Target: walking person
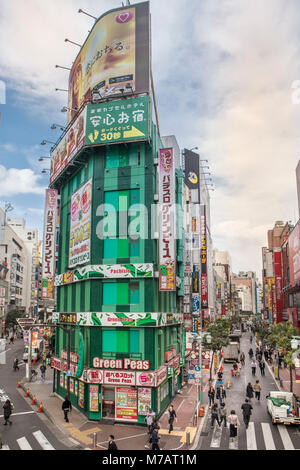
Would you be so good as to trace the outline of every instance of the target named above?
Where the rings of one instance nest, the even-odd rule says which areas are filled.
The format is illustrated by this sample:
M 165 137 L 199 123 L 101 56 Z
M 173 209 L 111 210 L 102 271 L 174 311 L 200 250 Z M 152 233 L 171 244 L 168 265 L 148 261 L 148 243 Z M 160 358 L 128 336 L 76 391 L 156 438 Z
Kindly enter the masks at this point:
M 225 403 L 222 403 L 220 410 L 220 426 L 224 420 L 224 428 L 226 428 L 227 424 L 227 412 L 226 408 Z
M 259 384 L 259 380 L 256 380 L 256 383 L 254 384 L 253 389 L 255 393 L 255 398 L 259 401 L 260 401 L 261 387 L 260 382 Z
M 42 380 L 45 380 L 46 368 L 47 370 L 45 363 L 44 363 L 40 366 L 41 376 Z
M 62 405 L 62 409 L 64 412 L 64 418 L 66 422 L 69 422 L 68 415 L 68 413 L 72 411 L 72 405 L 70 401 L 66 395 L 65 400 Z
M 175 411 L 173 405 L 170 405 L 169 408 L 168 413 L 169 411 L 169 435 L 173 430 L 173 424 L 176 417 L 177 420 L 177 416 Z
M 265 376 L 265 362 L 263 361 L 260 362 L 260 367 L 261 375 L 264 376 Z
M 152 433 L 154 428 L 155 420 L 155 412 L 153 412 L 151 408 L 150 408 L 146 417 L 145 420 L 147 424 L 148 432 L 148 437 L 149 445 L 145 445 L 145 449 L 146 448 L 150 449 L 150 445 L 152 442 Z
M 215 394 L 215 390 L 213 386 L 210 386 L 208 391 L 209 407 L 210 407 L 214 404 Z
M 255 376 L 256 374 L 256 361 L 253 359 L 251 362 L 252 375 Z
M 218 390 L 217 389 L 216 395 L 216 399 L 218 399 L 220 404 L 221 407 L 222 403 L 224 403 L 226 396 L 226 391 L 223 386 L 222 384 Z
M 245 355 L 243 351 L 240 355 L 240 362 L 243 366 L 245 363 Z
M 20 371 L 19 370 L 18 362 L 19 363 L 17 356 L 14 360 L 13 365 L 13 369 L 16 373 L 16 370 Z
M 246 395 L 250 402 L 253 397 L 254 395 L 253 391 L 254 392 L 253 388 L 251 383 L 249 382 L 246 388 Z
M 211 429 L 212 427 L 213 429 L 215 420 L 217 420 L 217 422 L 220 428 L 219 410 L 216 402 L 212 407 L 211 412 Z
M 230 414 L 227 419 L 229 426 L 230 436 L 230 440 L 234 441 L 234 440 L 237 436 L 237 431 L 240 426 L 240 423 L 237 415 L 236 414 L 235 410 L 232 410 Z
M 113 452 L 113 451 L 117 451 L 118 449 L 118 448 L 114 440 L 114 435 L 110 435 L 109 437 L 108 444 L 108 451 Z
M 244 403 L 241 408 L 243 413 L 243 418 L 246 428 L 247 429 L 249 425 L 250 418 L 251 416 L 253 407 L 252 406 L 249 402 L 250 401 L 246 398 Z
M 253 356 L 253 351 L 251 347 L 248 352 L 249 358 L 251 360 Z
M 7 425 L 7 423 L 12 424 L 12 422 L 10 419 L 11 413 L 12 415 L 13 406 L 10 400 L 8 399 L 7 399 L 3 406 L 4 414 L 4 421 L 5 419 L 4 425 Z
M 155 426 L 152 433 L 152 451 L 158 450 L 158 451 L 160 450 L 159 443 L 160 436 L 159 435 L 159 426 Z

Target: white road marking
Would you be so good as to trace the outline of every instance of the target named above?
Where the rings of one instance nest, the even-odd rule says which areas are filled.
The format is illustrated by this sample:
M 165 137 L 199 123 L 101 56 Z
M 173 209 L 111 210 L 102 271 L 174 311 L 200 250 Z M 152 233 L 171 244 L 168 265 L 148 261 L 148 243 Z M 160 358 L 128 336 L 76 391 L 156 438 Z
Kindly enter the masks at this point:
M 23 415 L 32 414 L 37 413 L 34 411 L 30 411 L 26 412 L 14 413 L 13 412 L 12 417 Z M 0 415 L 0 418 L 3 418 L 4 416 L 5 415 Z
M 278 425 L 278 429 L 283 443 L 284 445 L 285 450 L 295 450 L 295 449 L 292 442 L 285 425 Z
M 17 439 L 17 442 L 21 450 L 32 450 L 32 448 L 29 443 L 25 437 L 21 437 L 23 438 Z
M 33 434 L 36 439 L 41 446 L 43 450 L 55 450 L 51 444 L 49 442 L 41 431 L 37 431 L 33 433 Z
M 8 445 L 4 445 L 6 444 L 3 445 L 1 450 L 10 450 Z
M 238 436 L 234 438 L 230 438 L 229 441 L 229 449 L 234 450 L 238 450 Z
M 222 427 L 219 427 L 215 422 L 214 430 L 213 428 L 213 433 L 211 442 L 210 447 L 215 448 L 219 448 L 220 446 L 222 434 Z
M 269 423 L 261 423 L 263 434 L 264 439 L 266 448 L 266 450 L 276 450 L 275 444 L 273 438 L 271 428 Z
M 256 442 L 255 431 L 254 423 L 252 422 L 250 422 L 247 431 L 246 429 L 247 443 L 247 449 L 250 450 L 257 450 L 257 446 Z

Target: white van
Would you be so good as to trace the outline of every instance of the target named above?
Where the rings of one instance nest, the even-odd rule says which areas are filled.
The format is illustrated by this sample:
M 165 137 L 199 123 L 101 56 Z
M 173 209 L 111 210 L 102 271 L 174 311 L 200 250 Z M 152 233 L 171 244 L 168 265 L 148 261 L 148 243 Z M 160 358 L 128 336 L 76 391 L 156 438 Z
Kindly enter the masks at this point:
M 32 356 L 32 360 L 33 360 L 37 361 L 41 356 L 43 352 L 44 346 L 44 341 L 45 340 L 42 339 L 38 340 L 38 345 L 36 348 L 32 347 L 32 351 L 31 352 Z M 27 345 L 24 350 L 23 357 L 24 362 L 28 362 L 28 358 L 29 346 Z

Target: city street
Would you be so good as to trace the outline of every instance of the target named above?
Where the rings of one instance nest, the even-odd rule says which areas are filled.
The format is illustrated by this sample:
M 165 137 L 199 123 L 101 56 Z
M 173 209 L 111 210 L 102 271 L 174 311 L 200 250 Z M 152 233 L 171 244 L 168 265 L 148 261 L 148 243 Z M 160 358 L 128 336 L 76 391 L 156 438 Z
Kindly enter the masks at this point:
M 3 443 L 3 450 L 66 450 L 69 448 L 63 444 L 57 434 L 57 429 L 49 430 L 50 423 L 44 415 L 37 414 L 19 392 L 17 388 L 17 384 L 25 375 L 26 366 L 21 359 L 24 345 L 23 340 L 19 340 L 13 344 L 7 345 L 6 361 L 6 365 L 0 365 L 0 400 L 1 404 L 0 413 L 0 431 Z M 7 398 L 11 400 L 14 406 L 13 413 L 11 417 L 12 425 L 4 426 L 3 413 L 3 404 Z M 19 371 L 14 372 L 12 366 L 14 357 L 18 357 L 20 362 Z M 39 372 L 39 363 L 37 367 Z
M 300 450 L 300 428 L 296 426 L 273 425 L 270 417 L 267 411 L 266 395 L 271 391 L 278 390 L 277 384 L 275 383 L 267 365 L 265 369 L 265 375 L 263 378 L 258 367 L 256 369 L 256 376 L 253 378 L 248 353 L 251 346 L 255 352 L 255 345 L 253 341 L 250 347 L 250 333 L 244 333 L 241 339 L 241 352 L 244 351 L 246 358 L 245 365 L 242 369 L 240 377 L 231 377 L 232 363 L 224 364 L 224 388 L 226 388 L 227 397 L 225 401 L 228 416 L 232 410 L 235 410 L 240 422 L 240 427 L 238 431 L 237 441 L 233 443 L 229 443 L 229 430 L 225 428 L 223 422 L 220 429 L 216 421 L 213 429 L 211 429 L 210 416 L 210 411 L 207 416 L 207 421 L 202 431 L 198 449 L 207 450 Z M 253 385 L 258 379 L 262 387 L 260 402 L 254 397 L 251 401 L 253 408 L 248 429 L 246 430 L 243 420 L 241 407 L 246 397 L 246 386 L 250 381 Z M 229 378 L 232 386 L 227 390 L 227 382 Z M 207 393 L 204 401 L 207 403 Z

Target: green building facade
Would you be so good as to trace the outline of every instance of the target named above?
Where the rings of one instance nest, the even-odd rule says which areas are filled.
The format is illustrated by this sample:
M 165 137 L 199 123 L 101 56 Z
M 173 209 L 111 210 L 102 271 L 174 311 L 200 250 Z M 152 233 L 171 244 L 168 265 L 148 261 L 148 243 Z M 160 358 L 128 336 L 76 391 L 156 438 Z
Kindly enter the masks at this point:
M 149 135 L 147 139 L 87 147 L 83 147 L 69 167 L 50 186 L 58 190 L 60 197 L 58 252 L 56 279 L 56 311 L 52 320 L 57 324 L 54 356 L 52 358 L 52 366 L 55 372 L 55 392 L 64 398 L 68 390 L 71 403 L 91 420 L 107 420 L 144 423 L 147 410 L 151 407 L 158 416 L 162 414 L 183 382 L 183 315 L 181 311 L 181 298 L 183 294 L 183 241 L 181 237 L 176 240 L 177 264 L 177 291 L 163 293 L 159 289 L 159 246 L 157 217 L 152 215 L 158 203 L 158 151 L 164 146 L 150 117 Z M 76 211 L 76 193 L 81 194 L 84 186 L 88 184 L 87 197 L 91 201 L 87 223 L 74 232 L 71 219 Z M 71 263 L 70 240 L 72 246 L 83 246 L 83 250 L 78 249 L 79 256 L 89 251 L 88 260 L 70 268 Z M 182 173 L 176 168 L 176 200 L 179 208 L 182 204 Z M 181 210 L 177 214 L 177 231 L 182 232 Z

